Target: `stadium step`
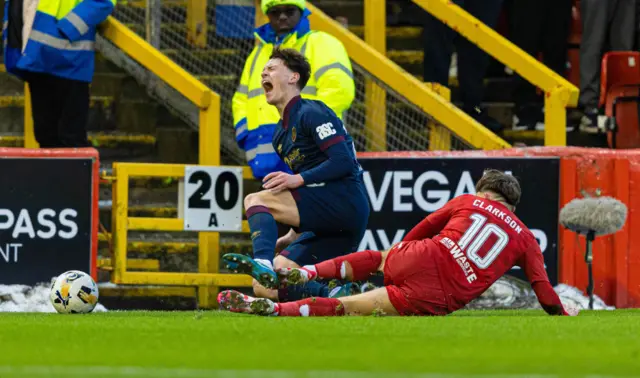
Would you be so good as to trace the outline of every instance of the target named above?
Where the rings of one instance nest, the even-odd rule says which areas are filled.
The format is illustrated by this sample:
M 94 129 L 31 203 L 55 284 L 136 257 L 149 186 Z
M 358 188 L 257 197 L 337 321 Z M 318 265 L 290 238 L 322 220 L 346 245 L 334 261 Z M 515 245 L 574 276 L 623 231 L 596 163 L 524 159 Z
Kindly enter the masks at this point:
M 386 5 L 387 27 L 414 26 L 421 26 L 426 13 L 424 10 L 412 2 L 405 0 L 387 0 Z M 334 19 L 338 17 L 344 18 L 350 25 L 364 25 L 364 1 L 336 0 L 315 0 L 313 4 Z
M 101 160 L 106 162 L 118 160 L 123 161 L 158 162 L 192 163 L 196 162 L 195 152 L 191 147 L 191 142 L 193 131 L 188 129 L 172 129 L 159 129 L 153 134 L 131 133 L 116 131 L 89 131 L 88 136 L 90 142 L 100 153 Z M 24 147 L 24 137 L 22 131 L 22 124 L 20 124 L 17 131 L 9 132 L 0 132 L 0 147 Z M 181 138 L 187 140 L 189 147 L 179 143 Z M 6 128 L 6 119 L 0 122 L 1 127 Z
M 156 142 L 155 136 L 151 135 L 137 135 L 117 133 L 97 132 L 89 132 L 88 137 L 93 146 L 99 149 L 102 148 L 114 148 L 118 147 L 125 148 L 148 147 L 154 146 Z M 0 135 L 0 147 L 22 147 L 24 144 L 24 137 L 22 133 L 18 134 L 8 134 Z
M 158 206 L 129 206 L 128 212 L 130 217 L 141 217 L 164 218 L 173 218 L 177 217 L 178 209 L 172 206 L 164 206 L 160 205 Z M 106 212 L 111 210 L 110 208 L 100 208 Z
M 92 87 L 92 94 L 90 98 L 90 106 L 88 120 L 88 130 L 109 130 L 127 132 L 153 132 L 157 126 L 169 125 L 168 126 L 182 125 L 182 121 L 172 115 L 165 109 L 147 97 L 127 98 L 115 94 L 114 84 L 104 84 L 110 81 L 115 82 L 113 73 L 101 80 L 98 73 L 98 80 Z M 13 95 L 0 95 L 0 132 L 19 132 L 23 130 L 24 118 L 24 92 Z M 95 95 L 96 92 L 101 93 L 110 92 L 110 95 Z M 110 90 L 107 86 L 111 86 Z
M 130 190 L 133 188 L 156 189 L 165 189 L 176 185 L 179 179 L 178 177 L 168 177 L 164 178 L 148 177 L 132 177 L 129 181 L 129 186 Z M 106 189 L 110 190 L 112 184 L 110 180 L 113 176 L 113 171 L 112 164 L 108 162 L 102 162 L 100 170 L 100 177 L 105 179 L 100 181 L 100 186 Z M 109 197 L 105 199 L 111 198 Z
M 157 154 L 155 146 L 157 138 L 153 135 L 143 134 L 130 134 L 114 132 L 89 132 L 88 134 L 90 143 L 98 150 L 102 159 L 107 160 L 130 159 L 140 159 L 146 161 L 156 159 Z M 17 133 L 0 133 L 0 147 L 24 147 L 24 137 L 21 131 Z
M 387 27 L 386 33 L 387 39 L 387 45 L 392 49 L 402 50 L 405 49 L 421 49 L 423 44 L 422 39 L 422 27 L 406 26 L 404 27 Z M 169 48 L 177 46 L 186 46 L 190 44 L 187 38 L 187 27 L 185 23 L 171 22 L 161 23 L 161 33 L 160 48 Z M 231 39 L 216 32 L 215 25 L 209 24 L 207 27 L 207 41 L 210 48 L 217 46 L 231 45 L 235 45 Z M 144 35 L 146 31 L 143 23 L 125 23 L 125 25 L 140 35 Z M 364 27 L 360 25 L 349 25 L 348 29 L 357 36 L 364 40 Z
M 544 146 L 544 131 L 532 130 L 517 131 L 509 129 L 505 129 L 501 136 L 509 143 L 530 146 Z M 609 148 L 607 140 L 606 134 L 589 134 L 576 130 L 567 133 L 567 146 L 586 146 L 604 148 Z
M 142 88 L 136 85 L 130 85 L 136 81 L 130 76 L 121 72 L 96 72 L 91 88 L 91 94 L 98 96 L 119 96 L 124 97 L 129 100 L 136 99 L 141 99 L 148 100 L 148 93 Z M 234 74 L 225 75 L 204 74 L 194 76 L 213 90 L 219 92 L 225 88 L 232 86 L 237 86 L 239 78 Z
M 131 270 L 141 271 L 160 271 L 160 264 L 159 260 L 155 259 L 127 259 L 127 268 Z M 113 268 L 112 263 L 110 258 L 101 258 L 97 260 L 97 265 L 98 269 L 105 270 L 112 270 Z
M 0 97 L 10 96 L 9 97 L 23 94 L 24 83 L 16 77 L 6 72 L 4 64 L 0 64 Z
M 394 26 L 387 26 L 386 33 L 388 48 L 394 50 L 419 50 L 423 48 L 422 35 L 423 31 L 422 27 L 408 26 L 392 27 Z M 348 29 L 357 36 L 364 40 L 364 26 L 358 25 L 349 25 Z
M 0 95 L 0 132 L 15 132 L 22 132 L 24 121 L 24 95 L 22 91 L 13 95 Z M 89 121 L 94 129 L 109 129 L 113 127 L 115 121 L 113 111 L 114 101 L 113 97 L 107 96 L 92 96 L 90 100 Z M 0 77 L 9 74 L 3 73 Z
M 127 244 L 127 248 L 128 254 L 133 254 L 148 255 L 161 253 L 166 254 L 178 254 L 197 253 L 197 241 L 172 242 L 164 240 L 160 240 L 156 242 L 142 241 L 130 240 Z M 107 236 L 103 236 L 100 240 L 105 242 L 109 239 Z
M 231 57 L 244 56 L 249 55 L 238 49 L 217 49 L 211 48 L 195 50 L 187 47 L 182 48 L 177 48 L 161 49 L 161 52 L 175 61 L 178 56 L 182 59 L 192 62 L 198 62 L 189 68 L 195 71 L 196 76 L 204 75 L 208 75 L 210 67 L 220 66 L 218 61 Z M 416 75 L 422 75 L 423 51 L 417 50 L 389 50 L 386 55 L 393 61 L 410 73 Z M 230 76 L 237 71 L 237 67 L 219 67 L 223 71 L 216 74 L 223 76 Z
M 182 235 L 177 232 L 175 240 L 167 233 L 140 233 L 136 234 L 132 232 L 132 236 L 128 238 L 127 247 L 128 253 L 133 255 L 146 256 L 160 254 L 197 254 L 198 244 L 197 238 L 194 236 L 188 239 L 184 238 L 178 239 Z M 221 234 L 220 251 L 221 254 L 230 253 L 242 253 L 246 254 L 250 253 L 252 246 L 250 239 L 247 236 L 244 240 L 241 237 L 230 234 Z M 109 243 L 112 237 L 111 233 L 100 232 L 99 234 L 100 250 L 105 252 L 109 247 Z M 144 235 L 145 239 L 139 239 Z
M 0 96 L 0 108 L 11 107 L 24 108 L 24 94 L 22 93 L 14 96 Z M 107 108 L 113 105 L 114 99 L 112 96 L 90 96 L 90 108 Z

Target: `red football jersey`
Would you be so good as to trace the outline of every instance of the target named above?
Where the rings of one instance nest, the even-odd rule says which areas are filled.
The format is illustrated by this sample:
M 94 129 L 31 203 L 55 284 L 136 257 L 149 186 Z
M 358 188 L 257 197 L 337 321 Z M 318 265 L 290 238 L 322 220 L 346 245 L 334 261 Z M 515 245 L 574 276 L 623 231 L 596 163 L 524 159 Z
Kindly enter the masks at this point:
M 447 292 L 452 312 L 462 307 L 479 296 L 516 264 L 523 269 L 544 309 L 551 314 L 561 314 L 565 313 L 558 297 L 551 286 L 544 265 L 543 257 L 536 239 L 531 232 L 509 209 L 499 202 L 473 195 L 463 195 L 453 199 L 440 209 L 431 214 L 407 234 L 403 240 L 419 240 L 430 237 L 439 246 L 441 251 L 436 261 L 443 288 Z

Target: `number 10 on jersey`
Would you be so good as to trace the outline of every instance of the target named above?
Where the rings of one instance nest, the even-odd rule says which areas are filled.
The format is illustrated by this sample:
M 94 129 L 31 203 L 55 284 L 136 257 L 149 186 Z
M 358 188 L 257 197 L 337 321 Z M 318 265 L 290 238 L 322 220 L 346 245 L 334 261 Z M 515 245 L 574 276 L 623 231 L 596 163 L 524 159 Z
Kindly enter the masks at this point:
M 242 169 L 236 167 L 186 166 L 185 171 L 183 196 L 184 210 L 184 230 L 195 231 L 242 231 L 242 203 L 241 199 L 243 191 Z

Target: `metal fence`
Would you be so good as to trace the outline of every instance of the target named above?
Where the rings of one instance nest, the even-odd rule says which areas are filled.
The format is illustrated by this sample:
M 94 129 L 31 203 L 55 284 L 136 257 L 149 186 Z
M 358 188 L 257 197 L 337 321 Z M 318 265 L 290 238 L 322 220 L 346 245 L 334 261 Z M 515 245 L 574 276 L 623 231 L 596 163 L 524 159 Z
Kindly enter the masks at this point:
M 206 11 L 199 21 L 188 14 L 196 14 L 198 10 L 188 11 L 189 2 L 185 0 L 138 0 L 118 2 L 114 16 L 148 41 L 222 96 L 221 120 L 223 151 L 227 164 L 245 164 L 244 155 L 235 145 L 231 101 L 246 59 L 254 45 L 253 33 L 255 13 L 252 0 L 207 0 Z M 356 83 L 356 98 L 348 112 L 345 123 L 352 134 L 358 151 L 376 150 L 380 151 L 428 150 L 436 139 L 430 134 L 438 125 L 430 115 L 412 104 L 400 94 L 393 91 L 386 85 L 353 62 L 354 76 Z M 382 103 L 375 98 L 365 99 L 365 89 L 367 81 L 376 82 L 381 89 L 373 93 L 385 97 Z M 371 126 L 371 118 L 378 122 L 385 122 L 386 137 L 371 135 L 366 126 Z M 469 149 L 468 144 L 452 135 L 446 144 L 451 150 Z M 380 107 L 369 107 L 373 104 L 385 104 Z M 370 120 L 367 125 L 367 116 Z

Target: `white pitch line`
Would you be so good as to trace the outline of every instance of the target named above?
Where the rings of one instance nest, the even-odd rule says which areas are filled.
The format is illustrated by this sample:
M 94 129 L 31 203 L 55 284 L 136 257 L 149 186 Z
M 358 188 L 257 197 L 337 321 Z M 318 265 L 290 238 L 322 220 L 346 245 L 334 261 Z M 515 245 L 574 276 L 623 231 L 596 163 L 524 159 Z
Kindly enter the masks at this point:
M 355 371 L 306 371 L 284 370 L 218 370 L 175 368 L 131 367 L 87 366 L 0 366 L 0 377 L 11 376 L 21 377 L 26 376 L 46 376 L 50 377 L 63 376 L 98 376 L 121 377 L 149 377 L 160 378 L 164 377 L 181 378 L 304 378 L 321 378 L 325 377 L 340 378 L 369 378 L 373 377 L 396 378 L 459 378 L 472 376 L 478 378 L 556 378 L 560 376 L 551 374 L 455 374 L 437 373 L 404 373 L 379 371 L 375 372 Z M 589 375 L 584 376 L 576 375 L 574 377 L 593 378 L 612 378 L 615 376 Z M 631 375 L 624 378 L 631 378 Z

